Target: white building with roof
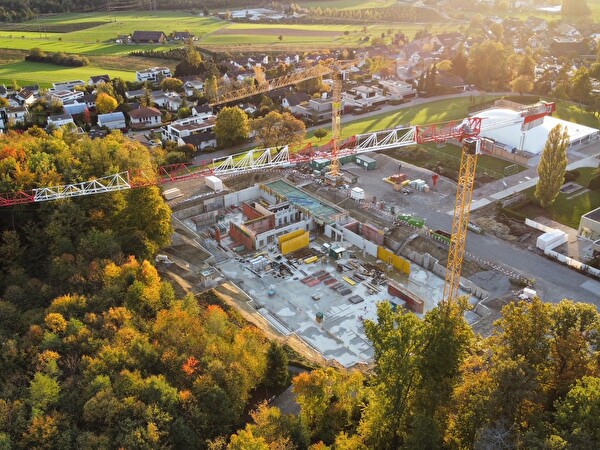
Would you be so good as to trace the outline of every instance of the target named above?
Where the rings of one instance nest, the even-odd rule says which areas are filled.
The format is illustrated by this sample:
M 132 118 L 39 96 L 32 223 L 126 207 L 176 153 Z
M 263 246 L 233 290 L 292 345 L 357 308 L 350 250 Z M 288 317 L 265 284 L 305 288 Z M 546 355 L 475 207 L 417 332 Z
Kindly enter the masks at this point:
M 98 125 L 101 127 L 106 127 L 111 130 L 120 129 L 126 128 L 125 115 L 121 112 L 111 112 L 113 113 L 102 114 L 98 115 Z
M 597 129 L 559 119 L 551 116 L 545 116 L 541 124 L 526 131 L 522 131 L 523 119 L 520 112 L 508 109 L 490 109 L 479 112 L 474 116 L 482 118 L 481 136 L 493 140 L 499 145 L 503 145 L 510 151 L 524 151 L 537 156 L 542 153 L 544 147 L 551 129 L 559 124 L 566 128 L 570 139 L 569 147 L 579 144 L 588 142 L 599 135 L 599 130 Z

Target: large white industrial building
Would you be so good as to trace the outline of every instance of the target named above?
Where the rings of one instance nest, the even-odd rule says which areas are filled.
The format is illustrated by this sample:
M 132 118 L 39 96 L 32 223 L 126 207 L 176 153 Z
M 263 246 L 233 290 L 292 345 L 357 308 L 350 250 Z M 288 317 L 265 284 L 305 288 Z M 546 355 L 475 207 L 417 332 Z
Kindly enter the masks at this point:
M 482 128 L 480 136 L 495 140 L 497 145 L 502 145 L 510 152 L 524 151 L 537 156 L 542 152 L 550 131 L 554 127 L 559 124 L 567 127 L 571 146 L 586 142 L 599 135 L 600 130 L 566 121 L 550 116 L 544 117 L 541 124 L 526 131 L 522 131 L 523 119 L 520 112 L 509 109 L 489 109 L 477 113 L 476 117 L 482 117 Z

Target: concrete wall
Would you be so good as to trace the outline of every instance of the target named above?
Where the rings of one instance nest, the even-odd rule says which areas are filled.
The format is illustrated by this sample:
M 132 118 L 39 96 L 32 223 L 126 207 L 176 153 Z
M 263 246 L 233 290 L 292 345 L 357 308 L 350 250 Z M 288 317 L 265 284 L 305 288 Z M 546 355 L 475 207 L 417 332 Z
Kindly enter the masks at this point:
M 544 232 L 545 233 L 554 231 L 555 229 L 537 222 L 532 220 L 528 218 L 526 218 L 525 223 L 526 225 L 536 229 Z
M 245 226 L 250 229 L 257 234 L 260 234 L 266 232 L 275 228 L 275 218 L 274 214 L 269 216 L 262 216 L 258 218 L 244 223 Z
M 377 244 L 373 243 L 356 233 L 344 227 L 340 229 L 335 229 L 329 225 L 325 225 L 325 235 L 337 241 L 342 240 L 347 242 L 355 246 L 360 250 L 364 250 L 368 254 L 377 258 Z
M 263 217 L 265 215 L 258 211 L 252 206 L 244 202 L 243 204 L 242 202 L 242 210 L 243 214 L 249 221 Z
M 421 254 L 408 249 L 407 249 L 402 253 L 410 260 L 435 274 L 441 278 L 445 278 L 446 272 L 445 266 L 441 265 L 437 260 L 427 253 Z M 461 288 L 478 298 L 482 299 L 488 296 L 488 292 L 467 279 L 461 277 L 460 282 Z
M 241 203 L 256 199 L 260 197 L 260 190 L 258 185 L 244 189 L 240 191 L 229 193 L 224 196 L 224 206 L 227 207 L 235 205 L 239 205 Z
M 596 278 L 600 278 L 600 270 L 593 268 L 586 264 L 552 250 L 546 250 L 545 254 L 569 266 L 588 273 L 596 277 Z
M 384 233 L 380 230 L 374 226 L 369 224 L 363 223 L 361 232 L 362 236 L 366 238 L 370 241 L 375 243 L 379 245 L 383 245 L 384 241 Z
M 242 225 L 238 225 L 230 221 L 230 227 L 229 234 L 231 239 L 238 244 L 246 246 L 246 250 L 250 250 L 254 249 L 254 235 Z

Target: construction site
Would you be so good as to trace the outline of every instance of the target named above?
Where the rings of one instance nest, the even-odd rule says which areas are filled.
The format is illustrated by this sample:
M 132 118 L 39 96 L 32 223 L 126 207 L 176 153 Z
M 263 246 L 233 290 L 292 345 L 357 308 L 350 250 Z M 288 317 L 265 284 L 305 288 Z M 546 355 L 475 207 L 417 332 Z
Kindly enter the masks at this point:
M 372 363 L 373 350 L 365 334 L 364 321 L 376 319 L 377 306 L 381 301 L 422 316 L 441 302 L 454 302 L 465 295 L 471 307 L 464 316 L 478 333 L 489 334 L 503 304 L 518 299 L 530 299 L 539 294 L 550 302 L 574 295 L 599 301 L 600 283 L 543 259 L 568 240 L 565 233 L 533 221 L 532 230 L 506 225 L 518 246 L 494 237 L 504 224 L 486 221 L 485 229 L 477 224 L 494 215 L 487 208 L 517 192 L 500 179 L 505 188 L 476 190 L 477 161 L 480 153 L 534 167 L 540 152 L 539 142 L 547 137 L 549 118 L 556 108 L 552 102 L 484 112 L 456 122 L 421 126 L 403 124 L 391 129 L 358 135 L 340 141 L 343 70 L 352 62 L 339 62 L 252 86 L 216 97 L 212 107 L 323 75 L 332 76 L 332 140 L 319 147 L 260 149 L 219 158 L 194 170 L 183 164 L 158 168 L 158 179 L 131 171 L 75 184 L 0 195 L 0 207 L 169 183 L 162 193 L 173 211 L 173 243 L 155 258 L 160 272 L 184 294 L 211 290 L 271 336 L 278 336 L 308 358 L 346 367 Z M 395 157 L 395 151 L 426 145 L 444 146 L 449 142 L 458 146 L 457 182 Z M 585 146 L 598 137 L 598 130 L 576 126 L 569 147 Z M 532 177 L 516 174 L 511 182 L 529 185 Z M 570 266 L 593 273 L 590 267 L 568 260 Z M 543 282 L 535 286 L 530 271 L 543 275 Z M 470 221 L 472 209 L 481 209 L 482 215 Z M 518 142 L 505 137 L 521 133 Z M 544 253 L 531 253 L 536 245 Z

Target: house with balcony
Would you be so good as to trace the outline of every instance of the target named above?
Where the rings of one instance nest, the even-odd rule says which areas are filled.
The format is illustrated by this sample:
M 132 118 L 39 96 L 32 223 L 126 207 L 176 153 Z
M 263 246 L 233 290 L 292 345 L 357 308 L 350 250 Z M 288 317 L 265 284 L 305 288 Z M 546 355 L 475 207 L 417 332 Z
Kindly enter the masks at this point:
M 24 123 L 29 110 L 25 106 L 9 107 L 4 108 L 0 109 L 0 129 L 7 129 L 9 125 L 20 123 Z
M 165 78 L 171 77 L 171 70 L 167 67 L 155 67 L 140 71 L 136 71 L 136 81 L 141 82 L 150 81 L 148 82 L 156 83 L 160 81 Z
M 196 134 L 204 132 L 212 132 L 216 123 L 216 116 L 211 116 L 207 118 L 195 117 L 194 116 L 183 119 L 174 121 L 162 129 L 162 138 L 175 142 L 179 145 L 185 145 L 186 143 L 183 138 Z
M 162 125 L 162 116 L 161 112 L 157 109 L 153 107 L 140 107 L 140 108 L 133 110 L 129 112 L 130 120 L 130 124 L 131 128 L 148 128 Z
M 297 114 L 314 125 L 331 121 L 332 107 L 332 100 L 319 98 L 317 99 L 311 99 L 307 102 L 297 105 Z

